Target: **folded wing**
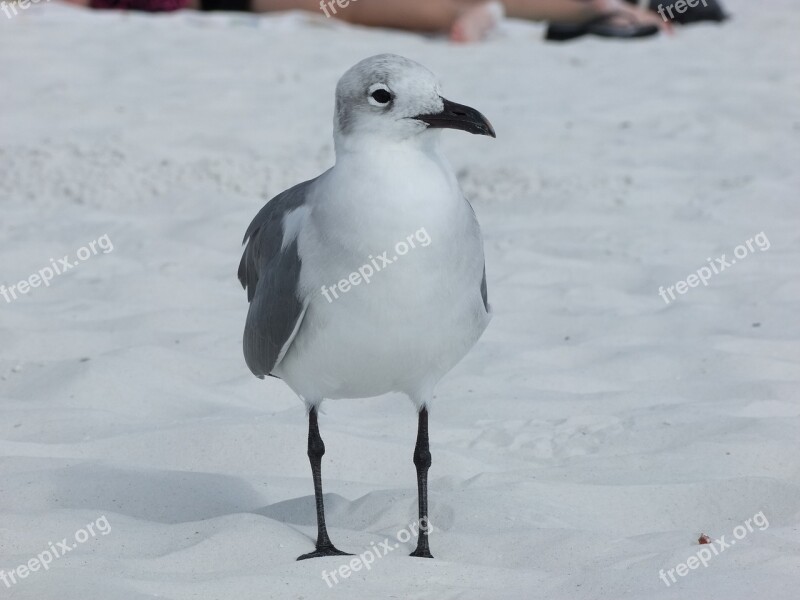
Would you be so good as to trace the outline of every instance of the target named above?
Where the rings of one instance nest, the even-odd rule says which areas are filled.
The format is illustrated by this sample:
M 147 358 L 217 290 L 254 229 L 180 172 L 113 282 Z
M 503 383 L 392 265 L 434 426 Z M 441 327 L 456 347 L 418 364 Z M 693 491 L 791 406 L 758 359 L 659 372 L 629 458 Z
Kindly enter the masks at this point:
M 243 345 L 246 362 L 251 371 L 260 378 L 269 375 L 285 354 L 300 327 L 307 304 L 298 292 L 301 262 L 298 252 L 297 235 L 303 225 L 289 216 L 297 210 L 302 215 L 306 214 L 305 201 L 309 188 L 314 179 L 292 187 L 275 197 L 260 210 L 248 228 L 243 241 L 246 245 L 238 270 L 239 281 L 246 290 L 250 305 L 245 327 Z

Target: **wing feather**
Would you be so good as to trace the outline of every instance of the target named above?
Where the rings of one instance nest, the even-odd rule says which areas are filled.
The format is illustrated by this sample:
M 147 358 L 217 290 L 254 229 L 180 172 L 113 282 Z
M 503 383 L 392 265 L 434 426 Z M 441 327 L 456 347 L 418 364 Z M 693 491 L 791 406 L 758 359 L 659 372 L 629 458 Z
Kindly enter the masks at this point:
M 238 278 L 245 290 L 250 304 L 244 331 L 243 346 L 246 363 L 252 372 L 260 378 L 270 374 L 285 353 L 298 331 L 305 311 L 306 303 L 299 293 L 298 285 L 302 263 L 298 251 L 296 232 L 294 239 L 284 241 L 285 217 L 294 210 L 303 206 L 310 186 L 314 179 L 297 185 L 276 196 L 261 209 L 247 229 L 243 242 L 246 246 L 238 270 Z

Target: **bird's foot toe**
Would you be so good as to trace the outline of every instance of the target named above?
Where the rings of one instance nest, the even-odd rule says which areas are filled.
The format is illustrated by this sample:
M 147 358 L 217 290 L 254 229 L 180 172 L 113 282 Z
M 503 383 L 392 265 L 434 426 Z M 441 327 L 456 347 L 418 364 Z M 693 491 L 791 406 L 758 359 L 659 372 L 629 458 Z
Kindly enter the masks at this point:
M 429 548 L 422 548 L 418 547 L 409 555 L 413 557 L 430 558 L 435 558 L 431 554 Z
M 302 555 L 297 558 L 298 561 L 313 558 L 331 556 L 350 556 L 353 554 L 340 551 L 332 545 L 326 545 L 324 546 L 318 546 L 315 551 Z

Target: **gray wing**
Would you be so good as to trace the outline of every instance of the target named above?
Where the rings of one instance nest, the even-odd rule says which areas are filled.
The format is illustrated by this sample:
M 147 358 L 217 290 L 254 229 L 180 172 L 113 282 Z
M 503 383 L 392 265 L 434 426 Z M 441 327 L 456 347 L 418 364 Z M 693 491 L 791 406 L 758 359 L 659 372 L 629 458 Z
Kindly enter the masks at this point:
M 239 281 L 246 290 L 250 305 L 246 321 L 243 342 L 244 355 L 249 369 L 259 378 L 269 375 L 288 347 L 297 331 L 304 313 L 304 301 L 298 295 L 298 284 L 301 266 L 296 237 L 282 248 L 284 233 L 284 216 L 303 205 L 309 187 L 314 179 L 297 185 L 276 196 L 261 209 L 249 226 L 243 240 L 246 245 L 238 270 Z
M 480 289 L 484 307 L 487 314 L 489 313 L 488 296 L 488 291 L 487 286 L 485 265 L 484 263 L 483 274 Z
M 485 262 L 484 262 L 482 278 L 480 286 L 480 291 L 484 307 L 487 314 L 490 312 L 488 301 L 488 293 L 486 277 Z M 462 192 L 462 196 L 472 212 L 473 218 L 477 221 L 477 217 L 475 213 L 474 209 L 468 199 L 464 197 Z

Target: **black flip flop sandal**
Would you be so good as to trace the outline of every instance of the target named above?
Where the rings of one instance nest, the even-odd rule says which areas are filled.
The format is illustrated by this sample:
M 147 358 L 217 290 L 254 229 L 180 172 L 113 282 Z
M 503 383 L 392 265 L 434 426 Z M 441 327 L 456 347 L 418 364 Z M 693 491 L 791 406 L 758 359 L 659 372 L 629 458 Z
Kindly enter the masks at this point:
M 549 24 L 546 32 L 545 39 L 551 41 L 568 41 L 589 34 L 607 38 L 632 39 L 647 37 L 657 34 L 659 29 L 656 25 L 636 23 L 633 17 L 627 13 L 616 12 L 598 17 L 581 24 L 555 23 Z M 629 24 L 620 24 L 612 22 L 615 18 L 629 18 Z
M 678 11 L 676 7 L 678 0 L 649 0 L 648 6 L 651 11 L 660 14 L 663 19 L 680 24 L 686 24 L 705 21 L 720 22 L 726 21 L 730 17 L 723 9 L 719 0 L 682 0 L 682 11 Z M 626 0 L 631 4 L 638 4 L 638 0 Z

